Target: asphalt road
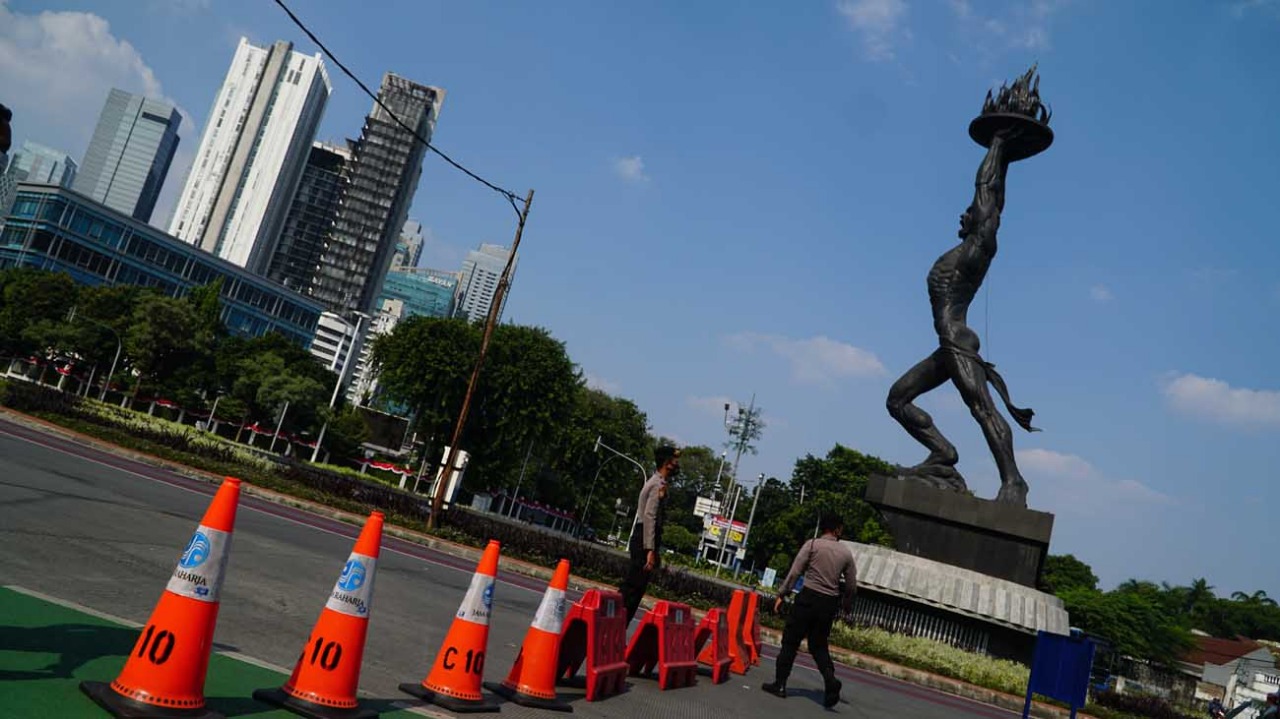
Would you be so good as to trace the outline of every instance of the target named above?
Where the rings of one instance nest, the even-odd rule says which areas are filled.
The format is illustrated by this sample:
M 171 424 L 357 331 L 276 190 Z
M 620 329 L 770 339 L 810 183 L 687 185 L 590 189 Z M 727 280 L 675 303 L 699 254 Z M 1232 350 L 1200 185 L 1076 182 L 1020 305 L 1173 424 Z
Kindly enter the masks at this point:
M 0 575 L 3 583 L 29 588 L 138 622 L 145 622 L 216 487 L 0 418 Z M 359 528 L 242 495 L 215 637 L 218 646 L 285 667 L 292 666 L 350 550 Z M 474 564 L 401 540 L 385 537 L 377 574 L 360 689 L 378 697 L 409 699 L 396 686 L 424 678 L 471 579 Z M 784 709 L 791 716 L 820 715 L 820 679 L 803 654 L 790 683 L 794 697 L 784 702 L 759 692 L 758 683 L 772 677 L 773 664 L 767 658 L 747 675 L 716 687 L 704 678 L 696 687 L 659 693 L 653 680 L 633 679 L 628 694 L 597 703 L 574 701 L 575 713 L 589 717 L 707 717 L 724 713 L 762 717 Z M 1009 712 L 865 672 L 841 668 L 845 701 L 835 711 L 856 717 L 978 717 L 1008 719 Z M 499 682 L 510 668 L 546 585 L 526 577 L 500 572 L 491 623 L 485 679 Z M 533 717 L 544 713 L 504 704 L 502 714 Z

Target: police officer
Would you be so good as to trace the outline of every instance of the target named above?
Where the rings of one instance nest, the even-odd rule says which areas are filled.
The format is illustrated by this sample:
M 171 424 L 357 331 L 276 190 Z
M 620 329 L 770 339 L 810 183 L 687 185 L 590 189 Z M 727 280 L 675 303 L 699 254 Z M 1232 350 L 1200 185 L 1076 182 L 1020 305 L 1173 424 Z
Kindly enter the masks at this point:
M 801 641 L 807 640 L 808 648 L 824 679 L 824 707 L 831 708 L 839 702 L 842 684 L 835 676 L 835 668 L 828 649 L 829 635 L 838 611 L 842 608 L 847 612 L 850 608 L 856 591 L 856 565 L 851 551 L 839 541 L 843 528 L 843 521 L 839 516 L 827 513 L 820 518 L 819 526 L 820 536 L 803 543 L 784 581 L 774 607 L 774 612 L 780 612 L 785 598 L 800 577 L 804 580 L 784 630 L 781 650 L 777 659 L 775 681 L 761 685 L 764 691 L 785 698 L 787 682 Z
M 680 449 L 665 445 L 655 451 L 657 470 L 644 484 L 637 501 L 637 516 L 629 546 L 630 560 L 629 572 L 618 589 L 623 597 L 628 625 L 637 613 L 652 574 L 661 563 L 661 543 L 667 485 L 679 472 Z

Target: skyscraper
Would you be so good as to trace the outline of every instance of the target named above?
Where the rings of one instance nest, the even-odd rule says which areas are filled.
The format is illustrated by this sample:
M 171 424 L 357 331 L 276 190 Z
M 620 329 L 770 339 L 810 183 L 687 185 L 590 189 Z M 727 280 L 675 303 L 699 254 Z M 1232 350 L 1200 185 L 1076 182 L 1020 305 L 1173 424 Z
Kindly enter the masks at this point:
M 100 115 L 99 120 L 72 187 L 76 191 L 143 222 L 149 221 L 180 140 L 177 132 L 182 118 L 175 108 L 168 103 L 112 88 Z
M 498 284 L 510 253 L 509 249 L 503 246 L 494 244 L 482 244 L 478 250 L 471 251 L 464 262 L 456 307 L 456 316 L 465 318 L 469 322 L 476 322 L 486 319 L 491 308 Z M 504 308 L 499 307 L 499 319 Z M 513 275 L 515 267 L 513 262 Z
M 0 226 L 4 222 L 3 217 L 7 215 L 16 196 L 17 183 L 24 182 L 59 185 L 67 188 L 71 187 L 78 167 L 74 160 L 66 153 L 26 140 L 19 150 L 14 151 L 6 169 L 0 169 Z
M 270 278 L 304 294 L 309 292 L 326 242 L 333 227 L 346 185 L 346 168 L 351 159 L 350 149 L 317 142 L 312 147 L 268 272 Z
M 353 144 L 353 158 L 345 197 L 312 287 L 312 296 L 339 313 L 353 310 L 372 311 L 396 248 L 396 243 L 417 187 L 426 146 L 394 119 L 383 106 L 424 139 L 430 140 L 445 94 L 443 89 L 419 84 L 388 72 L 383 79 L 378 100 L 365 122 L 360 139 Z
M 22 147 L 14 152 L 7 172 L 15 174 L 18 181 L 56 185 L 71 188 L 78 169 L 77 163 L 65 152 L 30 141 L 24 141 Z
M 416 268 L 420 259 L 424 240 L 421 222 L 410 219 L 405 222 L 400 234 L 395 253 L 390 266 L 390 270 L 410 270 Z
M 305 166 L 332 87 L 320 55 L 309 56 L 293 51 L 291 42 L 279 41 L 264 49 L 241 38 L 229 69 L 213 105 L 194 162 L 169 229 L 172 235 L 258 274 L 266 274 Z

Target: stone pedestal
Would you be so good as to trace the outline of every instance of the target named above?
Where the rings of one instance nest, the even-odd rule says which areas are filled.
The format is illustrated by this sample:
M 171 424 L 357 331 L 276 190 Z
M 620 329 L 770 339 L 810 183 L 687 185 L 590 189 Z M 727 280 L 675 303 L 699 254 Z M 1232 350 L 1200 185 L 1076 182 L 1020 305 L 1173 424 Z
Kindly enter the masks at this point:
M 879 510 L 894 537 L 897 551 L 1015 583 L 1035 589 L 1048 550 L 1054 515 L 937 488 L 898 478 L 875 476 L 868 481 L 865 500 Z

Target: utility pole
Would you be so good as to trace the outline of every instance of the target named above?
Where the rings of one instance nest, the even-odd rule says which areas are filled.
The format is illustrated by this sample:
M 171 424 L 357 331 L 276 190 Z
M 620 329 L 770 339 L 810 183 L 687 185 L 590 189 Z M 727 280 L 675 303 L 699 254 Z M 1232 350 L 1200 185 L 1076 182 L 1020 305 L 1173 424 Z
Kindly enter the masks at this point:
M 753 498 L 752 505 L 742 546 L 744 550 L 748 544 L 759 497 L 762 490 L 765 477 L 765 473 L 760 473 L 758 479 L 757 485 L 755 489 Z
M 510 254 L 495 291 L 482 336 L 480 349 L 471 375 L 461 408 L 443 464 L 444 470 L 433 498 L 431 513 L 428 518 L 428 527 L 433 530 L 439 527 L 439 520 L 450 477 L 454 469 L 455 455 L 458 451 L 476 386 L 498 318 L 499 313 L 510 284 L 513 267 L 534 194 L 534 190 L 530 189 L 526 196 L 523 208 L 519 215 L 518 224 Z
M 735 460 L 731 480 L 735 484 L 741 456 L 748 446 L 754 419 L 754 407 L 755 393 L 753 393 L 745 415 L 739 406 L 738 417 L 735 423 L 738 430 L 737 441 L 735 447 Z M 727 530 L 721 537 L 719 548 L 719 556 L 722 560 L 728 534 Z M 728 419 L 729 405 L 725 404 L 726 417 L 725 422 L 727 428 L 733 427 Z M 718 562 L 715 574 L 718 578 L 722 562 Z M 729 516 L 730 527 L 732 527 L 733 515 Z M 736 499 L 734 503 L 736 508 Z

